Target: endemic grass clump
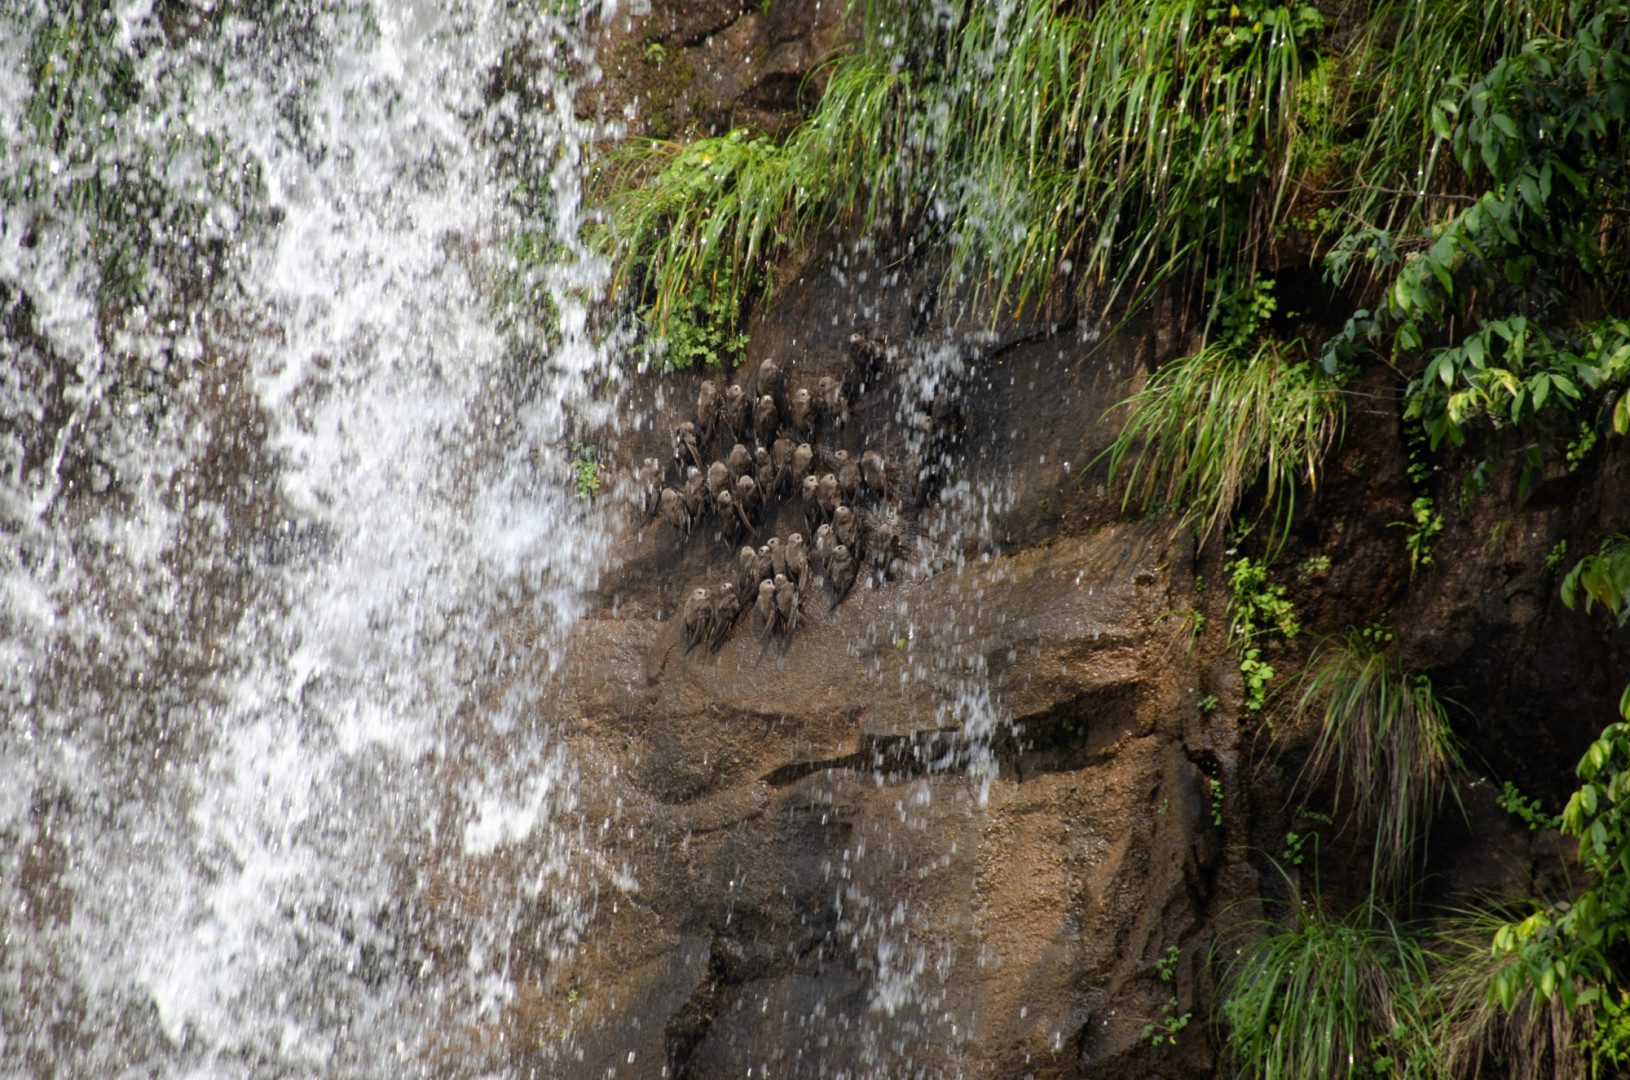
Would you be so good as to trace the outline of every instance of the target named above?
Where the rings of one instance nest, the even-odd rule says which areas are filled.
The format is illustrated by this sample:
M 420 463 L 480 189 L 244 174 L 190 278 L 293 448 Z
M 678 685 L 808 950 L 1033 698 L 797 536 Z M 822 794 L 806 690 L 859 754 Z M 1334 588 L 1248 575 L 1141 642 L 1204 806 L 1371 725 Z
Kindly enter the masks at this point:
M 1310 658 L 1294 708 L 1299 719 L 1313 719 L 1318 725 L 1317 739 L 1300 781 L 1309 788 L 1334 777 L 1338 802 L 1348 797 L 1359 820 L 1375 824 L 1372 876 L 1378 889 L 1389 890 L 1406 884 L 1430 820 L 1464 769 L 1460 745 L 1450 725 L 1446 705 L 1426 676 L 1407 673 L 1390 646 L 1391 635 L 1375 627 L 1329 640 Z
M 1123 478 L 1123 506 L 1170 509 L 1204 541 L 1225 525 L 1235 505 L 1258 480 L 1264 481 L 1265 512 L 1276 522 L 1275 534 L 1281 538 L 1293 515 L 1298 482 L 1316 483 L 1318 465 L 1340 428 L 1344 409 L 1338 393 L 1313 365 L 1294 357 L 1294 351 L 1268 343 L 1247 356 L 1225 346 L 1212 346 L 1158 369 L 1128 401 L 1128 417 L 1108 452 L 1110 478 Z
M 1439 1010 L 1429 973 L 1434 956 L 1383 909 L 1371 902 L 1340 918 L 1313 899 L 1298 903 L 1295 925 L 1287 931 L 1262 923 L 1272 934 L 1237 951 L 1225 974 L 1224 1047 L 1243 1075 L 1258 1080 L 1334 1080 L 1361 1076 L 1430 1077 L 1438 1075 L 1433 1022 Z
M 1024 316 L 1083 303 L 1097 313 L 1131 310 L 1161 282 L 1179 274 L 1216 298 L 1252 275 L 1287 227 L 1309 231 L 1317 248 L 1383 233 L 1401 240 L 1458 212 L 1468 186 L 1446 149 L 1464 88 L 1538 32 L 1566 33 L 1580 22 L 1579 7 L 1564 0 L 1462 0 L 1430 5 L 1382 0 L 1331 25 L 1314 5 L 1163 0 L 1132 4 L 1089 4 L 1079 0 L 953 1 L 871 0 L 853 5 L 858 43 L 823 72 L 824 92 L 808 119 L 779 144 L 738 131 L 688 144 L 634 141 L 615 154 L 599 185 L 611 213 L 599 239 L 617 263 L 617 286 L 658 338 L 678 319 L 740 317 L 754 299 L 767 295 L 775 264 L 821 228 L 840 220 L 887 233 L 895 249 L 933 251 L 958 296 L 989 311 Z M 1348 257 L 1339 274 L 1385 274 L 1386 267 Z

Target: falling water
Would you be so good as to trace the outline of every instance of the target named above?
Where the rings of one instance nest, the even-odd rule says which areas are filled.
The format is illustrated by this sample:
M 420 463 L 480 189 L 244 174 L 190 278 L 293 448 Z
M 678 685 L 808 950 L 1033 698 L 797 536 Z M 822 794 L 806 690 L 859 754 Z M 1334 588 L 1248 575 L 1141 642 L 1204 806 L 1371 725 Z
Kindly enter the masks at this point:
M 603 361 L 585 333 L 595 268 L 577 252 L 576 172 L 588 131 L 571 118 L 575 83 L 593 74 L 575 23 L 500 3 L 311 3 L 244 7 L 86 3 L 0 11 L 0 300 L 0 695 L 7 719 L 0 740 L 0 1067 L 7 1075 L 396 1075 L 479 1071 L 494 1048 L 494 1019 L 513 983 L 516 935 L 528 935 L 540 964 L 569 950 L 586 912 L 570 887 L 573 769 L 529 701 L 523 659 L 550 655 L 593 575 L 594 530 L 565 481 L 569 437 L 603 421 L 607 406 L 586 390 Z M 546 271 L 526 270 L 511 255 L 524 244 L 560 252 Z

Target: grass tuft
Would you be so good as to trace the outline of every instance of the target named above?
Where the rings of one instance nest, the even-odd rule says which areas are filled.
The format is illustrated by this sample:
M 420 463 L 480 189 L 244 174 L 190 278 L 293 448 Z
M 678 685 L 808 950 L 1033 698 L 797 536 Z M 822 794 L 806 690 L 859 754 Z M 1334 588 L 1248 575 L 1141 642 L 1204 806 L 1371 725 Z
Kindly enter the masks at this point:
M 1271 248 L 1293 227 L 1323 251 L 1340 237 L 1417 233 L 1457 212 L 1466 181 L 1445 152 L 1463 88 L 1542 29 L 1562 34 L 1581 17 L 1568 0 L 1456 0 L 1432 5 L 1380 0 L 1353 21 L 1330 22 L 1314 5 L 1165 0 L 1136 4 L 1086 4 L 1069 0 L 874 0 L 858 5 L 858 45 L 823 72 L 827 85 L 813 114 L 781 144 L 739 133 L 678 145 L 635 141 L 615 155 L 602 185 L 613 216 L 600 241 L 618 260 L 618 282 L 660 336 L 678 319 L 737 318 L 768 291 L 774 265 L 819 229 L 841 219 L 938 251 L 947 284 L 968 303 L 1021 318 L 1067 295 L 1101 312 L 1137 304 L 1172 275 L 1188 275 L 1221 295 L 1272 261 Z M 1384 274 L 1387 267 L 1350 257 L 1339 275 Z
M 1360 821 L 1375 823 L 1372 884 L 1385 892 L 1406 883 L 1425 839 L 1427 827 L 1446 794 L 1455 793 L 1455 778 L 1464 771 L 1460 745 L 1450 726 L 1446 706 L 1426 676 L 1406 673 L 1392 650 L 1380 646 L 1374 633 L 1353 631 L 1323 644 L 1310 659 L 1295 708 L 1298 718 L 1317 718 L 1321 731 L 1299 782 L 1312 787 L 1335 775 L 1338 805 L 1344 795 L 1351 798 Z
M 1124 476 L 1123 507 L 1135 505 L 1141 510 L 1168 509 L 1179 516 L 1180 526 L 1194 529 L 1203 543 L 1225 526 L 1239 501 L 1261 479 L 1265 485 L 1265 513 L 1272 517 L 1274 534 L 1282 538 L 1293 518 L 1297 483 L 1316 484 L 1319 464 L 1343 425 L 1344 407 L 1338 392 L 1310 363 L 1291 358 L 1288 350 L 1269 343 L 1248 356 L 1218 344 L 1158 369 L 1128 402 L 1130 414 L 1108 452 L 1110 477 Z
M 1331 1080 L 1361 1076 L 1434 1077 L 1437 1060 L 1432 1024 L 1436 1009 L 1429 976 L 1433 955 L 1375 904 L 1366 904 L 1344 917 L 1336 917 L 1315 900 L 1299 903 L 1295 926 L 1241 949 L 1227 969 L 1222 1013 L 1226 1023 L 1225 1052 L 1241 1067 L 1241 1075 L 1263 1080 Z
M 1595 1026 L 1596 1010 L 1589 1004 L 1570 1010 L 1557 995 L 1539 1002 L 1531 989 L 1519 996 L 1508 1009 L 1498 1001 L 1494 986 L 1506 969 L 1522 962 L 1516 952 L 1489 948 L 1498 930 L 1521 917 L 1499 909 L 1456 913 L 1437 934 L 1443 961 L 1434 974 L 1442 993 L 1443 1018 L 1439 1042 L 1444 1050 L 1443 1064 L 1446 1075 L 1462 1080 L 1567 1080 L 1589 1074 L 1584 1046 Z

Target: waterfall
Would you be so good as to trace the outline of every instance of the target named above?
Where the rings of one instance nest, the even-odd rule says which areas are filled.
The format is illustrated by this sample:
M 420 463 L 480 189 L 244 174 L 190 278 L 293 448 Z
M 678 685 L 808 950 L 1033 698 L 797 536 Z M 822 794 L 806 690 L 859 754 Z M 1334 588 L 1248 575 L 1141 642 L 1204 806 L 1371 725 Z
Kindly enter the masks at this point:
M 0 705 L 0 1070 L 9 1075 L 402 1075 L 483 1069 L 522 933 L 541 960 L 568 950 L 588 911 L 572 878 L 573 767 L 537 710 L 527 707 L 595 571 L 596 525 L 569 482 L 570 437 L 608 417 L 606 358 L 588 335 L 587 307 L 600 273 L 579 248 L 578 171 L 590 129 L 573 118 L 574 87 L 593 72 L 578 13 L 496 2 L 131 5 L 90 1 L 0 10 Z M 515 257 L 524 246 L 557 252 L 543 269 Z

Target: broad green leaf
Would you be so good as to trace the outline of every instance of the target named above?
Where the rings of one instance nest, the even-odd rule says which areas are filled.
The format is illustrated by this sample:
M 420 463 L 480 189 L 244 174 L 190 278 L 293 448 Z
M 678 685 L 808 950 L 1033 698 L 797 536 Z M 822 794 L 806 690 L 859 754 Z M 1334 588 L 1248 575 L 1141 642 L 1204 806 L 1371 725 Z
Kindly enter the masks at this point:
M 1518 179 L 1519 189 L 1525 201 L 1536 214 L 1542 214 L 1545 209 L 1539 188 L 1532 175 L 1525 173 Z
M 1530 382 L 1529 386 L 1533 396 L 1535 410 L 1542 408 L 1549 395 L 1551 387 L 1551 377 L 1543 373 L 1535 376 Z

